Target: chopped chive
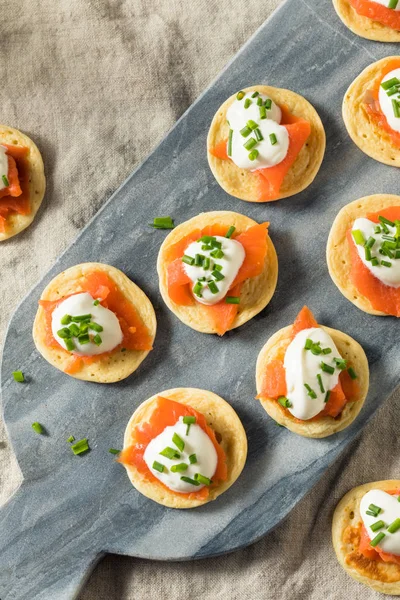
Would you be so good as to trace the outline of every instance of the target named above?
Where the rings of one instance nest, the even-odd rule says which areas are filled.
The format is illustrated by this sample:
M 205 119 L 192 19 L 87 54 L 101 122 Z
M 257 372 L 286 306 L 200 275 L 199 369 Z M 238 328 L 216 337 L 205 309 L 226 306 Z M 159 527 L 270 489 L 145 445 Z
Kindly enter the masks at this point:
M 217 280 L 215 281 L 220 281 L 226 278 L 225 277 L 220 271 L 219 271 L 212 271 L 211 275 Z
M 211 262 L 209 257 L 205 257 L 204 262 L 203 260 L 203 265 L 202 265 L 204 270 L 208 270 L 210 267 Z
M 378 224 L 377 226 L 375 226 L 374 231 L 377 235 L 377 233 L 381 233 L 381 228 Z
M 222 247 L 222 243 L 214 238 L 213 238 L 210 243 L 213 248 L 216 248 L 221 249 Z
M 388 261 L 382 260 L 381 262 L 381 266 L 382 265 L 389 268 L 389 267 L 393 266 L 391 265 L 393 264 Z
M 272 145 L 278 144 L 277 143 L 277 138 L 275 134 L 273 133 L 272 132 L 269 136 L 269 137 L 271 144 Z
M 377 531 L 386 525 L 385 524 L 382 520 L 379 520 L 371 525 L 370 527 L 373 532 Z M 399 520 L 400 522 L 400 519 Z
M 334 367 L 331 366 L 326 364 L 325 362 L 321 362 L 320 365 L 321 370 L 329 374 L 333 374 L 335 370 Z
M 203 242 L 208 244 L 212 243 L 210 242 L 215 239 L 213 236 L 201 236 L 203 237 L 199 238 L 198 242 Z
M 394 115 L 396 118 L 400 118 L 400 104 L 398 100 L 394 99 L 392 99 L 392 106 Z
M 178 463 L 180 464 L 172 465 L 170 468 L 171 472 L 182 472 L 186 470 L 187 470 L 188 466 L 186 463 Z
M 353 238 L 357 245 L 363 245 L 363 247 L 365 243 L 365 239 L 363 233 L 360 231 L 362 230 L 353 230 L 352 233 Z
M 204 476 L 199 473 L 196 473 L 194 476 L 195 480 L 201 484 L 207 485 L 211 485 L 212 484 L 212 480 Z
M 74 440 L 75 442 L 75 439 L 73 435 L 71 435 L 67 440 L 67 442 L 72 443 Z
M 260 117 L 262 120 L 267 118 L 266 108 L 265 105 L 260 105 L 259 108 Z
M 315 399 L 317 398 L 317 394 L 315 392 L 309 385 L 305 383 L 304 386 L 307 390 L 308 393 L 307 394 L 310 398 Z
M 398 501 L 399 503 L 400 501 L 400 494 L 397 499 Z
M 230 226 L 226 234 L 225 235 L 226 238 L 231 238 L 231 237 L 233 234 L 236 228 L 234 226 Z
M 227 152 L 228 156 L 232 156 L 232 147 L 233 131 L 231 128 L 229 132 L 228 145 Z
M 39 434 L 43 434 L 45 430 L 44 430 L 43 426 L 39 423 L 37 422 L 33 422 L 31 426 L 34 431 Z
M 155 470 L 161 473 L 163 473 L 165 468 L 163 464 L 159 463 L 158 461 L 154 461 L 152 467 Z
M 93 322 L 89 322 L 88 324 L 88 328 L 92 330 L 97 332 L 101 332 L 103 331 L 103 327 L 102 326 L 98 324 Z
M 394 236 L 388 235 L 382 235 L 382 239 L 387 240 L 393 242 L 397 241 L 396 240 L 396 238 Z
M 169 459 L 178 459 L 180 458 L 180 454 L 174 449 L 170 447 L 167 447 L 159 453 L 160 455 L 164 456 Z
M 264 138 L 262 134 L 260 129 L 258 128 L 254 130 L 255 138 L 256 136 L 257 141 L 261 141 L 265 139 Z
M 230 304 L 240 304 L 240 297 L 228 296 L 226 296 L 225 301 L 225 303 Z
M 367 246 L 366 245 L 364 249 L 365 253 L 365 260 L 367 261 L 371 261 L 372 256 L 371 253 L 371 249 Z
M 256 160 L 259 155 L 259 151 L 257 149 L 253 149 L 249 154 L 248 156 L 251 161 L 252 161 Z
M 322 353 L 325 355 L 332 353 L 332 349 L 330 348 L 326 348 L 322 350 Z
M 392 221 L 380 215 L 379 214 L 378 219 L 381 223 L 383 226 L 383 224 L 387 225 L 391 227 L 395 227 L 395 223 Z
M 347 368 L 347 362 L 345 359 L 341 358 L 334 358 L 334 361 L 338 369 L 343 370 Z
M 252 101 L 248 98 L 247 98 L 244 103 L 244 107 L 245 109 L 249 108 L 249 107 L 252 103 Z
M 263 101 L 261 97 L 259 96 L 257 99 L 257 104 L 258 106 L 262 106 L 263 105 Z
M 259 97 L 259 93 L 260 92 L 256 91 L 250 96 L 253 98 L 257 97 L 258 95 Z
M 381 87 L 385 90 L 386 90 L 390 89 L 393 85 L 397 85 L 400 84 L 400 81 L 395 77 L 381 83 Z M 391 3 L 394 0 L 390 0 Z M 396 4 L 397 6 L 397 1 Z
M 102 338 L 101 337 L 99 334 L 96 334 L 93 338 L 93 342 L 98 346 L 100 346 L 102 342 Z
M 191 464 L 195 464 L 197 463 L 197 459 L 196 454 L 191 454 L 189 457 L 189 463 Z
M 253 130 L 257 129 L 258 125 L 254 120 L 248 120 L 246 124 L 251 130 Z
M 87 333 L 89 329 L 89 323 L 81 323 L 79 327 L 79 335 Z
M 349 367 L 347 370 L 347 371 L 353 381 L 354 380 L 357 378 L 357 374 L 356 373 L 352 367 Z
M 241 90 L 241 91 L 238 92 L 236 97 L 239 101 L 243 99 L 245 95 L 245 92 Z
M 121 451 L 121 450 L 113 448 L 109 448 L 108 452 L 115 455 L 119 454 Z
M 69 351 L 73 351 L 75 348 L 75 344 L 72 339 L 68 338 L 64 340 L 65 345 L 67 350 Z
M 320 355 L 322 352 L 322 350 L 319 344 L 320 344 L 319 342 L 317 343 L 313 343 L 313 344 L 310 350 L 313 355 Z
M 399 87 L 398 85 L 394 85 L 396 86 L 392 86 L 389 90 L 388 88 L 387 93 L 386 91 L 388 97 L 389 97 L 398 93 L 399 93 Z
M 81 454 L 89 450 L 88 440 L 89 439 L 85 438 L 81 440 L 72 445 L 71 448 L 74 454 L 77 455 Z
M 73 323 L 69 326 L 69 330 L 72 336 L 77 337 L 80 333 L 80 329 L 77 324 Z
M 209 281 L 208 283 L 208 287 L 211 293 L 214 294 L 218 293 L 219 290 L 217 285 L 216 285 L 214 281 Z
M 248 139 L 243 145 L 245 148 L 245 149 L 250 151 L 257 143 L 256 139 L 255 139 L 252 137 Z
M 389 526 L 387 529 L 389 533 L 395 533 L 399 528 L 400 530 L 400 518 L 396 518 Z
M 279 404 L 285 408 L 289 408 L 292 407 L 292 404 L 289 399 L 284 396 L 280 396 L 277 400 Z
M 16 371 L 12 372 L 13 377 L 16 382 L 24 382 L 25 380 L 23 372 L 19 370 L 20 371 Z
M 202 294 L 203 284 L 199 281 L 198 280 L 193 288 L 193 292 L 196 296 L 201 297 L 202 297 Z
M 153 223 L 149 225 L 156 229 L 171 229 L 175 228 L 174 221 L 171 217 L 167 216 L 168 217 L 157 217 L 153 219 Z
M 69 338 L 71 337 L 71 333 L 70 329 L 66 328 L 61 328 L 61 329 L 57 331 L 57 335 L 61 338 L 64 339 Z
M 400 257 L 400 250 L 396 250 L 395 255 L 395 259 L 399 259 Z
M 189 434 L 190 426 L 195 423 L 196 423 L 196 417 L 194 416 L 184 416 L 183 419 L 183 423 L 187 425 L 186 432 L 186 436 Z
M 100 304 L 100 300 L 99 299 L 95 299 L 97 300 L 94 300 L 93 304 L 94 306 L 98 306 Z
M 388 8 L 391 9 L 396 9 L 399 0 L 389 0 Z
M 305 344 L 304 349 L 308 350 L 312 348 L 313 344 L 313 341 L 311 339 L 307 338 Z
M 327 403 L 329 400 L 331 393 L 331 392 L 329 389 L 326 393 L 324 400 L 324 403 Z
M 243 127 L 240 131 L 240 134 L 244 137 L 248 137 L 249 134 L 250 136 L 251 130 L 252 132 L 251 128 L 246 125 L 247 126 Z
M 213 251 L 210 254 L 211 257 L 219 259 L 224 257 L 224 253 L 221 249 L 217 249 Z
M 369 510 L 375 514 L 376 516 L 382 511 L 381 507 L 378 507 L 378 506 L 371 503 L 368 508 L 368 510 Z
M 71 322 L 71 316 L 67 314 L 63 316 L 60 321 L 62 325 L 69 325 Z
M 89 335 L 87 333 L 78 336 L 78 340 L 79 344 L 84 345 L 88 344 L 90 341 Z
M 194 258 L 187 255 L 183 255 L 182 260 L 182 262 L 191 266 L 194 265 L 195 260 Z
M 90 314 L 85 314 L 83 315 L 71 316 L 71 320 L 74 322 L 77 322 L 90 321 L 92 315 Z
M 320 374 L 317 374 L 317 378 L 320 390 L 323 393 L 325 393 L 325 390 L 323 385 L 322 378 Z
M 199 486 L 200 484 L 201 483 L 195 480 L 185 476 L 181 476 L 180 479 L 185 482 L 191 484 L 195 486 Z
M 370 544 L 372 547 L 376 547 L 379 543 L 385 536 L 385 533 L 381 532 L 379 533 L 378 533 L 376 537 L 370 542 Z
M 222 267 L 223 269 L 222 265 L 216 264 L 214 264 L 214 270 L 222 271 Z
M 266 98 L 265 104 L 265 108 L 268 110 L 270 110 L 272 106 L 272 101 L 269 97 L 267 100 Z
M 5 186 L 6 187 L 10 186 L 9 185 L 9 181 L 6 175 L 2 175 L 2 179 Z
M 185 445 L 185 443 L 180 436 L 176 433 L 174 433 L 172 440 L 172 441 L 177 447 L 180 451 L 181 453 L 184 449 Z
M 372 257 L 371 261 L 371 265 L 374 266 L 378 266 L 379 264 L 379 262 L 377 258 L 376 257 Z
M 376 513 L 368 510 L 366 510 L 366 513 L 367 515 L 376 517 L 377 516 Z
M 202 266 L 204 258 L 206 258 L 203 255 L 199 254 L 195 254 L 195 263 L 194 261 L 195 266 Z

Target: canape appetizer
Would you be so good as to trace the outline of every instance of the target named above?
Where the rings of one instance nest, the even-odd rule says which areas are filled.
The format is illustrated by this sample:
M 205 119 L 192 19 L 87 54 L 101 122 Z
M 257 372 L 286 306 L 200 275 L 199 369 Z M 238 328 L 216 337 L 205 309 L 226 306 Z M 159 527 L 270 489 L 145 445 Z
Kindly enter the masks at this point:
M 99 263 L 85 263 L 70 268 L 55 277 L 44 290 L 41 297 L 33 328 L 33 337 L 37 348 L 44 358 L 55 367 L 78 379 L 103 383 L 109 383 L 121 380 L 133 373 L 151 350 L 156 331 L 156 318 L 151 302 L 140 288 L 136 285 L 123 273 L 114 267 Z
M 327 260 L 329 272 L 333 281 L 345 297 L 363 311 L 373 315 L 400 316 L 400 196 L 379 194 L 359 199 L 343 207 L 336 217 L 330 232 L 327 245 Z
M 45 178 L 42 157 L 37 147 L 29 137 L 15 129 L 4 125 L 0 125 L 0 241 L 5 240 L 19 233 L 31 224 L 42 202 L 45 190 Z
M 369 387 L 369 373 L 368 362 L 362 347 L 348 335 L 337 330 L 318 325 L 312 313 L 307 307 L 303 307 L 292 326 L 285 327 L 273 335 L 261 350 L 257 360 L 256 373 L 257 396 L 266 411 L 276 422 L 305 437 L 320 438 L 334 434 L 350 425 L 362 408 Z
M 325 150 L 325 133 L 321 120 L 312 105 L 301 96 L 291 91 L 262 85 L 257 85 L 242 90 L 230 97 L 218 110 L 212 122 L 207 139 L 208 161 L 215 178 L 224 190 L 233 196 L 250 202 L 268 202 L 294 195 L 309 186 L 318 172 Z
M 215 333 L 222 335 L 227 331 L 243 324 L 261 311 L 269 302 L 275 290 L 277 280 L 278 266 L 276 252 L 268 234 L 268 223 L 258 224 L 250 218 L 237 213 L 225 211 L 216 211 L 201 214 L 177 226 L 166 238 L 160 249 L 157 266 L 161 294 L 166 304 L 182 322 L 196 330 L 205 333 Z
M 332 535 L 333 545 L 340 564 L 351 577 L 379 592 L 392 595 L 400 595 L 400 480 L 389 480 L 369 483 L 356 487 L 346 494 L 338 505 L 333 516 Z
M 332 0 L 337 13 L 345 25 L 354 33 L 364 38 L 377 41 L 386 42 L 400 42 L 400 7 L 399 0 Z
M 239 476 L 245 464 L 247 453 L 247 438 L 243 427 L 233 408 L 224 399 L 209 391 L 191 388 L 177 388 L 162 392 L 152 397 L 139 406 L 132 416 L 127 426 L 124 439 L 124 448 L 118 460 L 123 464 L 134 487 L 145 496 L 169 508 L 192 508 L 214 500 L 231 486 Z
M 355 79 L 346 92 L 343 103 L 343 118 L 350 137 L 354 142 L 364 153 L 378 161 L 388 165 L 400 167 L 400 57 L 393 56 L 377 61 L 369 66 Z

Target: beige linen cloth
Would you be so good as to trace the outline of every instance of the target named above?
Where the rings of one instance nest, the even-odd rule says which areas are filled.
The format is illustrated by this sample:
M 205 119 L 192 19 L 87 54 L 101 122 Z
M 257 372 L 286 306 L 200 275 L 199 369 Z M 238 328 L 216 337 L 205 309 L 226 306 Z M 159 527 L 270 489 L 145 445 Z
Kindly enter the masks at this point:
M 131 171 L 157 144 L 174 123 L 278 4 L 281 0 L 38 0 L 0 0 L 1 79 L 0 90 L 1 122 L 21 129 L 33 138 L 43 153 L 47 176 L 47 191 L 44 203 L 35 223 L 24 233 L 0 245 L 0 334 L 3 341 L 8 320 L 17 304 Z M 332 512 L 339 498 L 352 487 L 368 481 L 400 477 L 398 419 L 399 394 L 388 400 L 356 443 L 332 466 L 319 483 L 274 532 L 253 546 L 225 557 L 188 563 L 167 564 L 108 555 L 95 569 L 79 600 L 106 600 L 258 599 L 363 600 L 379 596 L 353 581 L 340 569 L 331 546 L 330 531 Z M 3 428 L 0 432 L 0 502 L 6 501 L 19 484 L 20 474 Z

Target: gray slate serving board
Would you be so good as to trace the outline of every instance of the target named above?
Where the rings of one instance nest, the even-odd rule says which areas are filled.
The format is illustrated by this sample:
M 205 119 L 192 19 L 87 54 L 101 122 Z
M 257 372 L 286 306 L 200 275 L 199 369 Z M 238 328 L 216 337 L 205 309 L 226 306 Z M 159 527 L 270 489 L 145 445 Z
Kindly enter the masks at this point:
M 150 157 L 127 180 L 16 311 L 8 329 L 2 367 L 3 406 L 6 424 L 24 479 L 22 486 L 0 512 L 0 596 L 2 600 L 69 600 L 75 597 L 96 561 L 106 552 L 163 560 L 182 560 L 217 555 L 251 544 L 279 523 L 358 433 L 398 382 L 398 334 L 394 319 L 367 316 L 344 299 L 329 278 L 324 258 L 327 233 L 338 210 L 352 199 L 377 192 L 397 192 L 398 171 L 367 158 L 351 142 L 340 119 L 341 103 L 346 87 L 367 64 L 397 51 L 397 46 L 368 42 L 354 36 L 340 23 L 329 0 L 318 1 L 289 0 L 261 28 L 206 93 L 199 98 Z M 165 234 L 146 226 L 155 215 L 169 214 L 179 223 L 201 212 L 216 209 L 239 211 L 259 221 L 269 220 L 280 263 L 278 288 L 269 306 L 255 319 L 221 338 L 199 334 L 181 324 L 164 305 L 159 294 L 155 269 L 157 253 Z M 133 489 L 122 467 L 115 463 L 107 448 L 121 446 L 125 425 L 138 404 L 155 393 L 174 386 L 191 386 L 213 390 L 229 401 L 241 417 L 249 439 L 248 462 L 238 482 L 214 503 L 189 511 L 169 510 L 146 499 Z M 106 386 L 76 381 L 51 367 L 35 350 L 30 331 L 41 290 L 61 270 L 83 261 L 101 261 L 119 267 L 145 290 L 157 310 L 158 330 L 154 350 L 134 375 L 119 384 Z M 207 129 L 218 106 L 235 91 L 257 82 L 293 89 L 308 98 L 320 113 L 327 132 L 327 154 L 315 183 L 301 195 L 272 204 L 247 204 L 227 195 L 216 183 L 208 167 L 205 153 Z M 314 311 L 320 322 L 347 332 L 361 342 L 367 352 L 371 368 L 371 386 L 367 402 L 356 422 L 344 432 L 324 440 L 306 440 L 274 425 L 256 400 L 254 375 L 257 353 L 271 334 L 291 322 L 305 302 Z M 77 438 L 88 436 L 92 451 L 83 457 L 73 456 L 65 439 L 72 433 Z M 14 383 L 10 373 L 19 367 L 29 376 L 25 385 Z M 48 436 L 34 435 L 30 423 L 37 420 L 47 426 Z

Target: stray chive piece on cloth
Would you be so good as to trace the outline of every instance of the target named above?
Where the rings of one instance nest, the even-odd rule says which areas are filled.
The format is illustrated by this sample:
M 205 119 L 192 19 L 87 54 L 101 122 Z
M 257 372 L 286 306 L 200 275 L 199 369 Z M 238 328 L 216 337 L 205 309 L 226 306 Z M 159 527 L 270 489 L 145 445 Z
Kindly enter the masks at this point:
M 45 432 L 45 430 L 43 426 L 38 422 L 34 422 L 33 424 L 32 422 L 32 429 L 38 434 L 44 434 Z
M 121 450 L 113 448 L 109 448 L 108 452 L 114 455 L 120 454 Z
M 172 229 L 175 227 L 174 220 L 169 216 L 165 216 L 167 217 L 157 217 L 153 219 L 153 223 L 148 226 L 152 227 L 156 229 Z
M 15 381 L 17 382 L 21 382 L 21 383 L 25 381 L 25 379 L 24 375 L 22 371 L 14 371 L 12 374 Z
M 84 453 L 90 450 L 90 449 L 87 438 L 84 438 L 71 446 L 71 449 L 74 454 L 75 455 L 79 455 Z
M 71 443 L 75 441 L 75 439 L 73 435 L 71 435 L 67 440 L 67 442 Z

